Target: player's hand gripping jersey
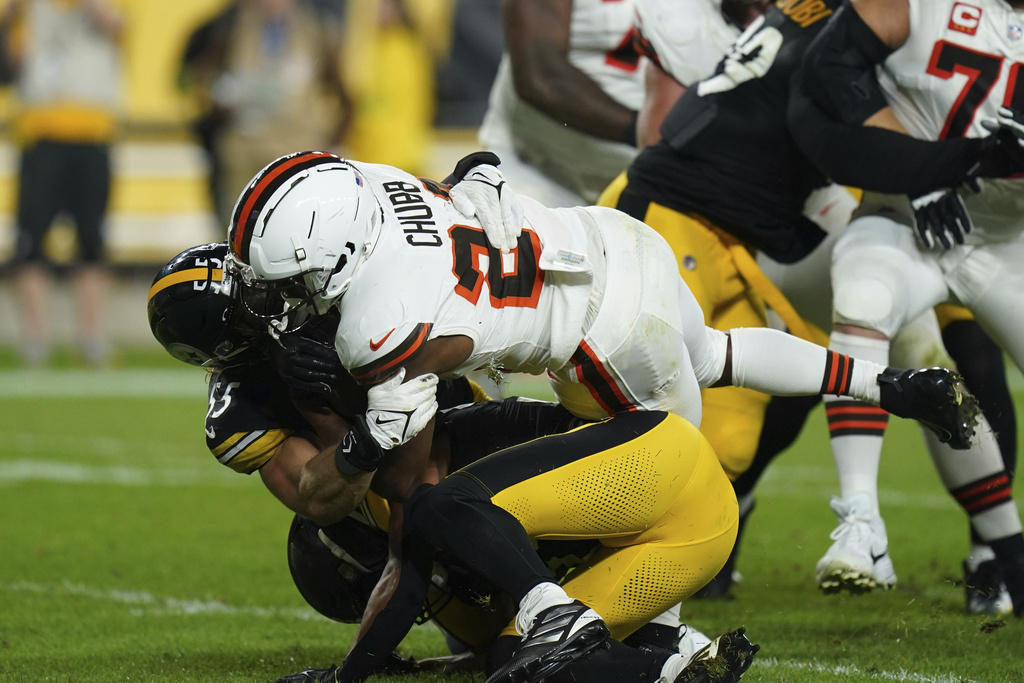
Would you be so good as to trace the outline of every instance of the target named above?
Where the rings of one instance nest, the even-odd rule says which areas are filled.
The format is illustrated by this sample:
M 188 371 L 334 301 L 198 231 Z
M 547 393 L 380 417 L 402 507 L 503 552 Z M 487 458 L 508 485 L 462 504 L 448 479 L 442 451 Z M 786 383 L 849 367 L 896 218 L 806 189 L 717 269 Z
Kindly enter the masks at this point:
M 813 189 L 827 185 L 827 180 L 798 149 L 787 127 L 791 77 L 798 69 L 805 49 L 840 3 L 836 0 L 814 1 L 798 0 L 779 3 L 747 28 L 718 65 L 713 74 L 688 89 L 667 116 L 660 129 L 664 141 L 643 151 L 628 169 L 629 192 L 673 210 L 702 214 L 722 229 L 782 263 L 791 263 L 809 254 L 824 238 L 824 232 L 804 215 L 805 202 Z M 659 33 L 650 34 L 655 51 L 668 53 L 668 48 L 658 48 Z
M 740 33 L 740 28 L 724 14 L 721 0 L 637 0 L 634 43 L 642 55 L 649 58 L 682 85 L 688 86 L 713 73 L 720 60 L 732 45 Z
M 890 55 L 879 72 L 880 83 L 900 123 L 915 137 L 931 140 L 961 137 L 984 137 L 990 134 L 982 125 L 982 120 L 996 117 L 1000 105 L 1024 112 L 1024 10 L 1015 10 L 1004 0 L 910 0 L 910 34 L 906 43 Z M 964 200 L 976 228 L 965 238 L 968 245 L 1011 240 L 1024 230 L 1024 177 L 1010 179 L 984 179 L 981 194 L 964 193 Z

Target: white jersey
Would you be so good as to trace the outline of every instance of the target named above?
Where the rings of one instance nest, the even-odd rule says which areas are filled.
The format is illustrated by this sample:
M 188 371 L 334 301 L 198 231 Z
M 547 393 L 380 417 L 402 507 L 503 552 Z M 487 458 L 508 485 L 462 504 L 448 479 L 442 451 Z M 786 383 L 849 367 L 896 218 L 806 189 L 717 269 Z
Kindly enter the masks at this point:
M 499 153 L 504 162 L 511 162 L 510 155 L 514 155 L 578 197 L 580 203 L 594 203 L 601 192 L 630 162 L 637 152 L 632 145 L 600 139 L 568 127 L 526 103 L 516 94 L 512 79 L 510 63 L 507 54 L 500 66 L 490 94 L 489 106 L 479 133 L 481 144 Z M 643 101 L 644 85 L 639 56 L 632 47 L 631 34 L 634 17 L 634 0 L 574 0 L 571 17 L 568 60 L 598 84 L 605 93 L 628 108 L 638 111 Z M 503 165 L 501 169 L 519 191 L 540 198 L 538 194 L 527 189 Z
M 907 43 L 889 57 L 880 71 L 880 82 L 897 117 L 910 134 L 918 138 L 934 140 L 955 137 L 982 137 L 988 134 L 981 126 L 981 119 L 995 115 L 999 107 L 1005 104 L 1024 110 L 1024 10 L 1015 10 L 1004 0 L 910 0 L 910 37 Z M 969 244 L 1011 240 L 1024 231 L 1024 179 L 984 181 L 982 194 L 964 193 L 964 198 L 975 225 L 975 231 L 966 237 Z
M 454 374 L 461 374 L 489 364 L 516 372 L 539 373 L 565 364 L 583 336 L 582 326 L 590 290 L 587 236 L 575 210 L 546 211 L 540 219 L 530 207 L 544 208 L 526 200 L 528 224 L 514 253 L 503 257 L 489 245 L 479 224 L 456 211 L 449 200 L 432 192 L 421 180 L 389 165 L 353 164 L 366 178 L 384 212 L 381 233 L 371 253 L 340 302 L 342 317 L 336 342 L 343 363 L 358 381 L 369 381 L 392 372 L 426 340 L 440 336 L 465 335 L 474 341 L 473 356 Z M 571 279 L 574 271 L 582 273 L 582 286 L 567 293 L 549 285 L 561 275 Z M 562 268 L 562 273 L 545 271 L 549 269 Z
M 725 335 L 704 325 L 703 312 L 681 279 L 670 246 L 648 226 L 614 209 L 595 207 L 550 209 L 524 197 L 526 225 L 515 249 L 507 256 L 490 246 L 479 223 L 457 212 L 440 188 L 391 166 L 355 163 L 383 211 L 382 227 L 369 255 L 360 263 L 338 305 L 341 316 L 335 341 L 341 361 L 358 382 L 375 384 L 395 372 L 431 338 L 464 335 L 474 342 L 470 357 L 450 374 L 456 376 L 482 368 L 538 374 L 547 370 L 559 399 L 578 416 L 594 420 L 619 411 L 641 408 L 672 411 L 700 426 L 700 390 L 721 378 L 726 352 Z
M 655 54 L 660 67 L 682 85 L 689 86 L 713 74 L 716 67 L 740 33 L 739 27 L 726 19 L 722 12 L 720 0 L 636 0 L 636 29 Z

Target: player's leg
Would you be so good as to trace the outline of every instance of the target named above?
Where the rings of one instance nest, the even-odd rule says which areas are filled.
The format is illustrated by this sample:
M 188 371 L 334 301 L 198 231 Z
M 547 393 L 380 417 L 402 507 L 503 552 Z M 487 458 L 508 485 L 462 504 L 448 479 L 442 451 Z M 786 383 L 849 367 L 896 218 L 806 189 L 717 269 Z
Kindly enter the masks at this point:
M 998 346 L 1006 352 L 1018 368 L 1024 368 L 1024 339 L 1019 332 L 1024 326 L 1024 305 L 1019 294 L 1024 285 L 1024 275 L 1019 266 L 1024 255 L 1024 239 L 1019 238 L 1014 241 L 965 249 L 960 262 L 950 265 L 948 276 L 951 288 L 960 301 L 970 309 L 984 330 Z M 1024 539 L 1017 535 L 989 542 L 1003 570 L 1006 586 L 1012 599 L 1015 613 L 1019 616 L 1024 612 Z M 990 498 L 994 495 L 1009 498 L 1009 475 L 1005 474 L 997 481 L 982 482 L 985 490 L 992 489 Z M 977 488 L 961 492 L 962 497 L 978 492 Z M 975 527 L 981 532 L 979 519 L 973 518 Z
M 970 559 L 964 563 L 965 573 L 970 575 L 966 590 L 968 612 L 1010 612 L 1011 601 L 1001 582 L 999 565 L 987 541 L 1008 536 L 1020 529 L 1020 521 L 1013 503 L 1008 500 L 999 512 L 990 512 L 985 506 L 979 507 L 971 497 L 962 495 L 976 483 L 1005 477 L 1005 467 L 998 442 L 984 419 L 977 429 L 969 453 L 952 449 L 925 432 L 924 437 L 933 462 L 945 486 L 964 509 L 971 524 L 972 550 Z M 900 332 L 894 344 L 892 352 L 894 363 L 918 367 L 935 365 L 958 368 L 968 386 L 988 385 L 989 378 L 982 379 L 978 371 L 983 362 L 971 362 L 974 354 L 962 346 L 969 342 L 961 338 L 960 356 L 968 361 L 964 368 L 947 356 L 940 337 L 939 324 L 931 310 Z M 995 347 L 980 331 L 966 309 L 959 308 L 962 330 L 974 328 L 990 346 Z M 1005 388 L 1005 377 L 996 379 L 996 384 Z M 980 533 L 975 527 L 976 515 L 982 528 Z M 1001 351 L 996 349 L 999 356 L 998 367 L 1002 368 Z M 940 306 L 938 310 L 950 310 L 956 307 Z M 987 560 L 986 566 L 979 572 L 978 567 Z M 988 412 L 996 410 L 989 401 Z M 978 581 L 988 579 L 982 586 Z
M 607 429 L 600 435 L 593 427 L 577 432 L 579 439 L 586 435 L 597 449 L 613 443 L 616 434 L 632 431 L 633 439 L 497 494 L 493 501 L 510 509 L 522 509 L 525 500 L 531 501 L 524 522 L 532 539 L 543 540 L 585 537 L 602 538 L 604 546 L 572 571 L 565 585 L 566 592 L 601 612 L 616 639 L 623 639 L 677 603 L 710 578 L 731 548 L 735 532 L 734 500 L 730 486 L 706 440 L 687 422 L 671 414 L 651 428 L 644 428 L 653 413 L 633 413 L 618 416 L 603 426 Z M 597 652 L 561 674 L 576 680 L 608 679 L 597 672 L 614 671 L 636 655 L 620 655 L 615 649 Z M 733 633 L 721 643 L 722 653 L 718 663 L 737 676 L 746 669 L 755 650 L 741 634 Z M 674 680 L 691 661 L 691 656 L 677 655 L 666 660 L 660 674 L 666 681 Z M 672 472 L 676 482 L 660 481 L 665 472 Z M 607 515 L 594 516 L 596 510 L 607 510 Z M 629 664 L 636 675 L 638 662 Z M 639 498 L 641 490 L 647 492 L 645 501 Z M 727 655 L 727 646 L 737 648 Z
M 78 343 L 83 356 L 90 365 L 103 366 L 109 359 L 110 351 L 104 328 L 104 312 L 109 286 L 108 275 L 105 265 L 105 221 L 111 182 L 109 147 L 99 144 L 68 145 L 69 167 L 76 181 L 69 183 L 67 207 L 75 221 L 79 237 L 79 267 L 75 277 L 74 286 L 79 328 Z
M 889 341 L 904 324 L 945 297 L 945 285 L 930 260 L 917 250 L 911 229 L 886 218 L 868 214 L 853 221 L 836 245 L 833 258 L 834 323 L 829 349 L 884 365 L 889 364 Z M 840 496 L 831 502 L 840 524 L 832 533 L 833 543 L 817 565 L 816 578 L 824 591 L 847 590 L 856 592 L 895 585 L 896 577 L 888 551 L 887 534 L 878 506 L 877 487 L 878 465 L 888 415 L 879 408 L 859 400 L 828 396 L 824 397 L 831 444 L 840 486 Z
M 50 356 L 51 344 L 49 337 L 48 309 L 52 279 L 46 266 L 43 250 L 43 239 L 61 207 L 59 200 L 61 164 L 59 148 L 48 142 L 38 142 L 23 150 L 20 160 L 17 202 L 17 236 L 15 283 L 23 329 L 21 352 L 24 361 L 31 366 L 40 365 Z

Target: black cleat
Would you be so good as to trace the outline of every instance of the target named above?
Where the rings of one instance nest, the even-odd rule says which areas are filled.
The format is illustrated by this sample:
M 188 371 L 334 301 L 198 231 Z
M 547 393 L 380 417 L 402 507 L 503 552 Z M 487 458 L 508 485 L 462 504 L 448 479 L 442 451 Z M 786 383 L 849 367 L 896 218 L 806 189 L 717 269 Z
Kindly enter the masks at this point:
M 1017 617 L 1024 617 L 1024 558 L 1017 556 L 1004 561 L 1000 561 L 1001 570 L 1003 579 L 1003 584 L 1011 600 L 1013 613 Z
M 339 680 L 338 677 L 340 670 L 337 666 L 333 665 L 325 669 L 317 669 L 313 668 L 286 675 L 278 679 L 273 683 L 335 683 Z
M 966 601 L 965 611 L 970 614 L 982 614 L 1001 615 L 1011 613 L 1013 606 L 1011 598 L 1003 581 L 1003 574 L 998 560 L 992 559 L 980 563 L 974 571 L 970 570 L 967 562 L 963 562 L 965 595 Z
M 919 421 L 934 432 L 942 443 L 948 443 L 953 449 L 964 450 L 969 448 L 981 412 L 977 400 L 967 389 L 961 376 L 956 372 L 943 368 L 936 367 L 922 370 L 902 370 L 889 367 L 878 376 L 877 381 L 880 388 L 880 407 L 894 415 Z
M 547 678 L 605 645 L 610 636 L 607 626 L 595 612 L 576 599 L 571 603 L 551 607 L 539 613 L 534 619 L 509 661 L 487 678 L 486 683 L 536 683 Z
M 703 653 L 697 653 L 691 661 L 675 679 L 673 683 L 737 683 L 750 666 L 756 653 L 760 650 L 760 646 L 752 643 L 745 637 L 745 629 L 741 627 L 718 638 L 707 646 Z

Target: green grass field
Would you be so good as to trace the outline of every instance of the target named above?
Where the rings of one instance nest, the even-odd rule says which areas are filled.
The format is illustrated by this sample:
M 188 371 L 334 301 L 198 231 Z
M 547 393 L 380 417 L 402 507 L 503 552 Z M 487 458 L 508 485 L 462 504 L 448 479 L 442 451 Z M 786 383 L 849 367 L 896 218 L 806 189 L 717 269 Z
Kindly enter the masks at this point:
M 290 513 L 272 499 L 257 478 L 233 474 L 206 452 L 202 425 L 206 407 L 204 374 L 152 355 L 123 356 L 120 370 L 101 373 L 67 367 L 50 371 L 0 371 L 0 682 L 266 681 L 305 667 L 341 663 L 355 630 L 323 619 L 306 606 L 289 579 L 284 552 Z M 958 577 L 968 549 L 966 520 L 938 482 L 913 425 L 894 419 L 886 444 L 881 476 L 882 502 L 900 584 L 892 592 L 855 597 L 822 596 L 813 583 L 813 566 L 827 546 L 834 519 L 827 498 L 837 489 L 822 414 L 817 413 L 796 446 L 773 465 L 761 486 L 738 565 L 744 577 L 732 600 L 684 604 L 684 618 L 710 635 L 742 625 L 763 648 L 744 681 L 807 682 L 912 681 L 916 683 L 1024 682 L 1024 622 L 964 615 Z M 418 657 L 444 655 L 444 643 L 436 630 L 422 626 L 409 637 L 406 653 Z

